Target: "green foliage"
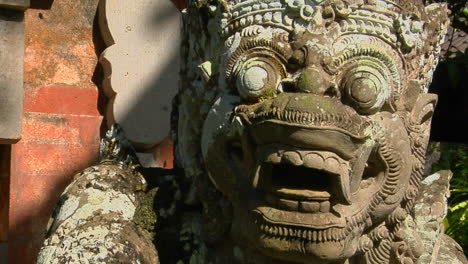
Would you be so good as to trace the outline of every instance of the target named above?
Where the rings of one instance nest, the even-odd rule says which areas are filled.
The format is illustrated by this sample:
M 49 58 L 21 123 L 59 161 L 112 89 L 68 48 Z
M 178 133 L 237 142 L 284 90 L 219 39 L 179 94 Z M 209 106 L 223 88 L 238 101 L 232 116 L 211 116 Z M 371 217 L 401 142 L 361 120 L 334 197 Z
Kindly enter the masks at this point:
M 454 173 L 451 183 L 451 196 L 449 199 L 449 209 L 447 217 L 445 221 L 446 233 L 457 241 L 463 248 L 465 252 L 468 252 L 468 145 L 441 143 L 440 146 L 441 158 L 439 162 L 433 166 L 433 171 L 448 169 Z

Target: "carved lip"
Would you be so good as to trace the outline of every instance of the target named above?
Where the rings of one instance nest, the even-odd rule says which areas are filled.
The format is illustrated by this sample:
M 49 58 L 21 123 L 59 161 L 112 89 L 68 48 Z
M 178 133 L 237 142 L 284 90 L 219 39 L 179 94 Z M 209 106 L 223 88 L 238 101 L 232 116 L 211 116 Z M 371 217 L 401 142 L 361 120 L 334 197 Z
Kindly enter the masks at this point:
M 326 151 L 306 150 L 289 149 L 280 145 L 259 146 L 258 151 L 260 163 L 258 171 L 254 180 L 254 186 L 259 190 L 264 192 L 264 200 L 273 207 L 289 211 L 293 211 L 307 213 L 326 213 L 330 212 L 331 205 L 338 203 L 350 204 L 351 195 L 350 186 L 350 167 L 349 162 L 341 158 L 335 153 Z
M 281 93 L 275 98 L 252 105 L 240 105 L 236 107 L 235 112 L 246 124 L 253 125 L 269 122 L 291 127 L 318 130 L 324 129 L 341 133 L 350 137 L 356 140 L 365 138 L 365 129 L 369 124 L 366 119 L 357 114 L 355 110 L 348 106 L 343 104 L 338 98 L 324 97 L 312 94 L 292 93 Z
M 344 228 L 346 225 L 346 221 L 344 218 L 340 218 L 330 213 L 312 214 L 286 211 L 273 208 L 266 206 L 258 206 L 252 211 L 253 215 L 258 222 L 264 221 L 264 222 L 275 225 L 280 225 L 290 227 L 312 229 L 318 230 L 336 227 L 337 228 Z

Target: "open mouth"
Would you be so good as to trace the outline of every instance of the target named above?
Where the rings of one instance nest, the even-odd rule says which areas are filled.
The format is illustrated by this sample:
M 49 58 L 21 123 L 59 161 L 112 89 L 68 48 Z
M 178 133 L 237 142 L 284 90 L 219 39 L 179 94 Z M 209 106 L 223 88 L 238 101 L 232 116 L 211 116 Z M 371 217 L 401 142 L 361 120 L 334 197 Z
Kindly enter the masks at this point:
M 283 146 L 269 146 L 263 148 L 261 161 L 257 175 L 254 184 L 257 189 L 263 192 L 265 201 L 272 207 L 289 211 L 296 211 L 306 213 L 328 213 L 333 205 L 338 203 L 345 204 L 350 204 L 350 167 L 349 162 L 344 160 L 334 153 L 325 151 L 299 150 L 288 150 Z

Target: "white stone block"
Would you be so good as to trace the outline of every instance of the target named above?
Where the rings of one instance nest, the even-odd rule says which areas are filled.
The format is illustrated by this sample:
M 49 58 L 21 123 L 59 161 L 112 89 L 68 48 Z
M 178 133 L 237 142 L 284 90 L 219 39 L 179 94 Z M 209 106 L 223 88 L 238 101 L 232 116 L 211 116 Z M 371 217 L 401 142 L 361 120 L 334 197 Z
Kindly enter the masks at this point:
M 172 100 L 178 90 L 179 60 L 179 55 L 181 19 L 179 10 L 168 0 L 101 0 L 99 11 L 101 32 L 108 47 L 102 54 L 100 61 L 104 68 L 105 79 L 103 85 L 105 93 L 110 99 L 106 115 L 109 127 L 114 122 L 119 123 L 124 129 L 129 139 L 133 142 L 151 145 L 159 142 L 169 134 L 170 128 L 170 115 L 172 107 Z

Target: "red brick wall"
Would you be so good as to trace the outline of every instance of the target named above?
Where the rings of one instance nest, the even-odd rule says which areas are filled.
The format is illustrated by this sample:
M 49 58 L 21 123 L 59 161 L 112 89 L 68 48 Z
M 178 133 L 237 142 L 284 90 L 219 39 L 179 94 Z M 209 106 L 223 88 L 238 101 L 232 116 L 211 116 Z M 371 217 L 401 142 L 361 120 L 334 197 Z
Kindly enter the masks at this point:
M 44 9 L 36 9 L 32 0 L 32 8 L 27 10 L 25 16 L 25 54 L 24 81 L 25 95 L 22 139 L 11 148 L 10 202 L 9 218 L 10 222 L 9 233 L 9 263 L 22 264 L 32 264 L 42 243 L 49 217 L 62 191 L 70 181 L 74 174 L 95 162 L 97 155 L 102 117 L 98 110 L 98 87 L 92 80 L 97 68 L 97 56 L 96 45 L 98 37 L 97 27 L 93 27 L 98 0 L 56 0 Z
M 103 48 L 95 15 L 99 0 L 31 0 L 31 8 L 25 12 L 25 52 L 24 81 L 25 95 L 22 139 L 11 147 L 10 177 L 9 224 L 8 240 L 9 248 L 9 264 L 33 264 L 44 238 L 48 220 L 61 193 L 71 180 L 73 175 L 96 162 L 100 135 L 103 127 L 102 114 L 98 109 L 105 109 L 105 102 L 99 92 L 101 74 L 97 59 Z M 172 141 L 166 140 L 154 149 L 154 157 L 166 168 L 172 168 Z M 171 0 L 180 10 L 186 6 L 186 0 Z

